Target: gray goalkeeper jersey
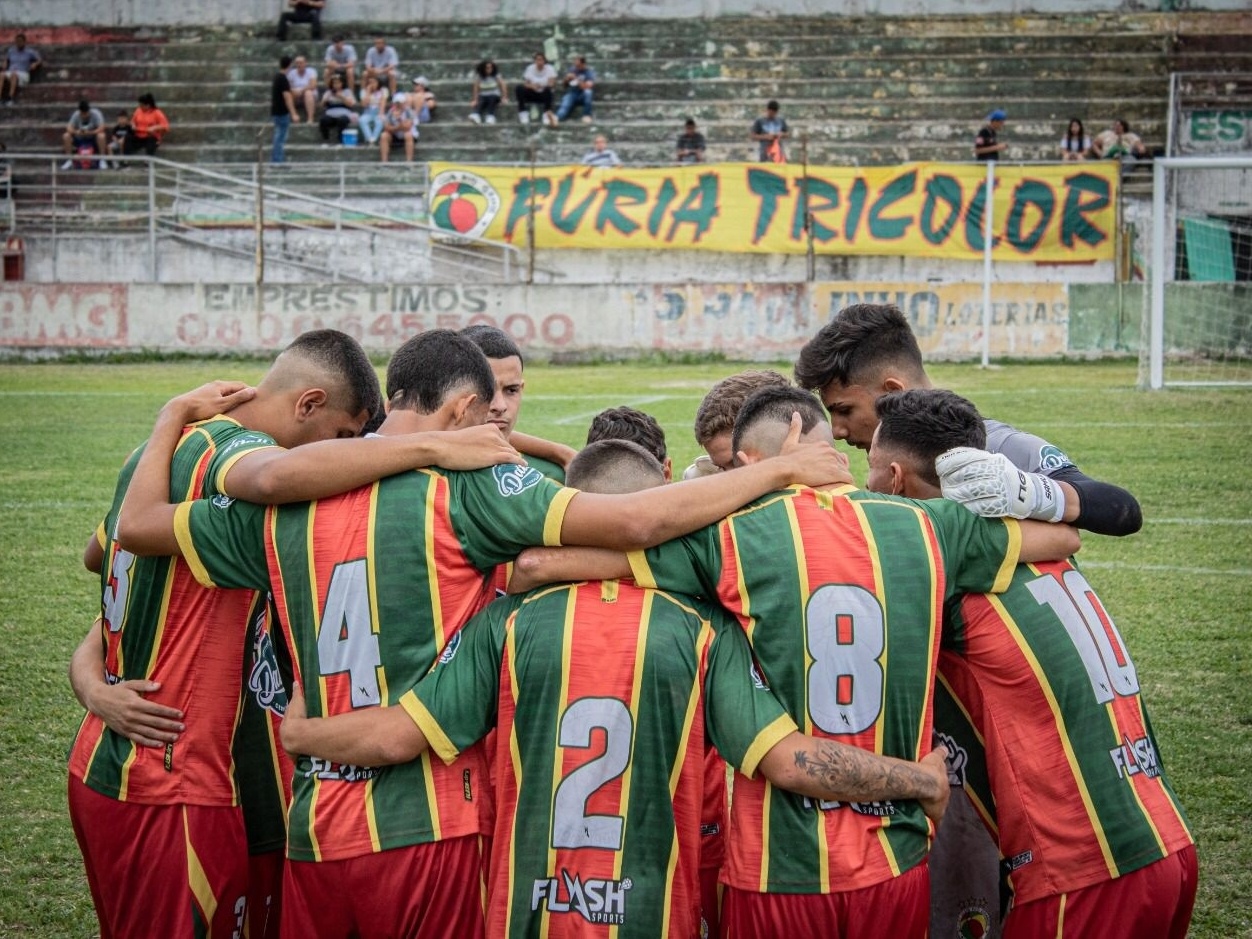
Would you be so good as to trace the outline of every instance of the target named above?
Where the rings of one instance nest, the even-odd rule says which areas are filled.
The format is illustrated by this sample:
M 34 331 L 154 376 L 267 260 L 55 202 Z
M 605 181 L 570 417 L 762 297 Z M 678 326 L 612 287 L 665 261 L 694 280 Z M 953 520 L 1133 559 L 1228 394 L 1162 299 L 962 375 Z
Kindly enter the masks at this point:
M 1002 422 L 986 418 L 984 422 L 987 436 L 986 449 L 993 453 L 1002 453 L 1018 468 L 1028 472 L 1049 475 L 1074 465 L 1062 450 L 1039 437 L 1019 430 Z

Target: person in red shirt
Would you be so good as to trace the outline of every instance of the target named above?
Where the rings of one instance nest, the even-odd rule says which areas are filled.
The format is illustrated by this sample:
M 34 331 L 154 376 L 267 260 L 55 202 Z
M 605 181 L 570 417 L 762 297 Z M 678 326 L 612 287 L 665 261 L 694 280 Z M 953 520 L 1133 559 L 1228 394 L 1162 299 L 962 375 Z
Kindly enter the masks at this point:
M 138 106 L 131 118 L 131 132 L 126 138 L 124 144 L 124 154 L 130 155 L 142 150 L 147 156 L 154 156 L 170 126 L 168 118 L 157 106 L 152 94 L 146 93 L 138 97 Z

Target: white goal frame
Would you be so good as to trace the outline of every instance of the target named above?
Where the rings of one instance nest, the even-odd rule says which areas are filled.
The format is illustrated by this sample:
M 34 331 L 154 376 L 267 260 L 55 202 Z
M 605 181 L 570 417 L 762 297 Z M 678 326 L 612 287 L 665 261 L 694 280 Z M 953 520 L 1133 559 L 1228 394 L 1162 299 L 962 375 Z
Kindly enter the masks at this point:
M 1176 235 L 1171 229 L 1167 230 L 1167 205 L 1173 188 L 1167 185 L 1167 171 L 1183 169 L 1252 169 L 1252 156 L 1236 157 L 1158 157 L 1154 162 L 1152 228 L 1152 239 L 1150 263 L 1148 326 L 1148 389 L 1159 390 L 1165 387 L 1164 372 L 1164 328 L 1166 272 L 1171 269 Z M 1243 385 L 1243 382 L 1229 382 L 1175 381 L 1171 385 L 1205 386 L 1210 387 Z

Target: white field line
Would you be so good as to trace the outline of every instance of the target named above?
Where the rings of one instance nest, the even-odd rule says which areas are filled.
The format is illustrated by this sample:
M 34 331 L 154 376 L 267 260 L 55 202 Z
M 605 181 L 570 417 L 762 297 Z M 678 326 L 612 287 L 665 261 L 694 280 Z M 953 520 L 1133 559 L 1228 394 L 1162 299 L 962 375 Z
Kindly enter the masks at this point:
M 1240 568 L 1222 569 L 1168 565 L 1141 564 L 1137 562 L 1123 561 L 1100 562 L 1096 561 L 1080 562 L 1080 568 L 1087 569 L 1133 570 L 1138 571 L 1180 573 L 1190 575 L 1209 576 L 1207 575 L 1247 577 L 1252 576 L 1252 568 Z
M 589 411 L 585 411 L 557 419 L 553 423 L 563 426 L 589 421 L 604 409 L 596 409 Z M 665 400 L 669 397 L 653 395 L 649 396 L 630 398 L 619 402 L 620 405 L 641 408 L 646 405 Z M 592 396 L 578 396 L 578 400 Z

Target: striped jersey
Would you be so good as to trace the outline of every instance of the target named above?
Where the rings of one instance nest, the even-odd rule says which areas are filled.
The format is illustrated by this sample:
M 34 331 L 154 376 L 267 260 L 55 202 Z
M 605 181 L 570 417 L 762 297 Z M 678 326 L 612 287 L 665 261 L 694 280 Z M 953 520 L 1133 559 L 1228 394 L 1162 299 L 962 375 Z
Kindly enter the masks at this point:
M 838 495 L 798 487 L 765 496 L 715 525 L 630 558 L 639 583 L 714 597 L 738 618 L 775 693 L 804 733 L 908 760 L 918 760 L 931 746 L 931 701 L 943 600 L 958 591 L 1004 589 L 1017 558 L 1020 533 L 1017 523 L 978 518 L 961 506 L 941 500 L 921 502 L 846 489 Z M 785 893 L 828 893 L 864 888 L 898 875 L 922 861 L 929 848 L 931 826 L 917 801 L 863 803 L 819 802 L 773 788 L 767 781 L 734 779 L 730 835 L 722 880 L 740 890 Z
M 391 704 L 427 672 L 448 640 L 492 598 L 487 574 L 528 545 L 557 544 L 566 506 L 575 495 L 527 468 L 510 464 L 473 472 L 422 470 L 401 474 L 326 500 L 275 507 L 205 501 L 180 505 L 175 519 L 180 545 L 191 569 L 204 585 L 271 589 L 297 681 L 303 686 L 310 716 L 328 716 L 358 708 Z M 337 860 L 412 845 L 478 833 L 477 801 L 484 774 L 481 751 L 473 751 L 449 768 L 426 755 L 405 765 L 380 768 L 337 764 L 307 756 L 296 760 L 288 822 L 288 857 L 297 860 Z
M 796 727 L 758 676 L 744 635 L 725 614 L 687 599 L 637 587 L 626 580 L 555 586 L 495 604 L 473 622 L 443 654 L 431 675 L 401 701 L 442 759 L 451 760 L 498 721 L 498 813 L 489 890 L 487 935 L 502 937 L 690 937 L 698 935 L 700 830 L 706 738 L 746 774 L 752 774 L 763 755 Z
M 150 699 L 184 712 L 186 729 L 176 742 L 161 748 L 141 747 L 107 728 L 97 716 L 86 715 L 70 752 L 69 772 L 98 793 L 121 800 L 149 804 L 182 803 L 228 807 L 237 803 L 231 752 L 239 711 L 245 633 L 255 595 L 251 590 L 209 591 L 200 586 L 183 560 L 166 557 L 137 557 L 119 547 L 112 536 L 126 491 L 143 448 L 131 455 L 119 478 L 111 507 L 98 534 L 105 553 L 101 570 L 102 636 L 108 682 L 150 678 L 163 685 Z M 275 445 L 269 436 L 246 429 L 228 417 L 219 417 L 187 427 L 171 460 L 170 498 L 175 502 L 219 495 L 227 471 L 246 453 Z
M 1018 904 L 1077 889 L 1133 872 L 1192 843 L 1184 813 L 1168 781 L 1142 697 L 1136 670 L 1118 630 L 1081 572 L 1070 562 L 1020 565 L 1007 592 L 997 595 L 969 595 L 948 601 L 936 699 L 936 726 L 956 744 L 958 767 L 965 755 L 972 770 L 963 781 L 1000 846 Z M 976 757 L 985 754 L 985 771 Z

